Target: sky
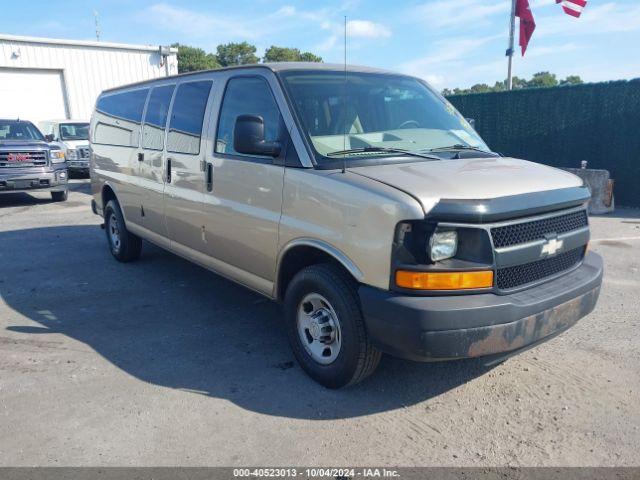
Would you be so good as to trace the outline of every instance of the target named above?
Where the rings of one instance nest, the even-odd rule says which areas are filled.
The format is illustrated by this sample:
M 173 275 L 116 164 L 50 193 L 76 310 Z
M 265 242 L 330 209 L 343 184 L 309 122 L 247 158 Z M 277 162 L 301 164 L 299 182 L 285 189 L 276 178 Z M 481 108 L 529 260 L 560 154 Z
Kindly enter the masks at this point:
M 455 0 L 389 1 L 344 0 L 318 1 L 273 0 L 201 0 L 189 1 L 167 0 L 23 0 L 1 0 L 0 33 L 55 38 L 95 40 L 94 10 L 98 12 L 102 41 L 157 45 L 178 42 L 213 51 L 219 43 L 246 41 L 255 45 L 260 56 L 270 45 L 294 47 L 320 55 L 327 62 L 342 62 L 344 57 L 344 16 L 348 20 L 347 63 L 374 66 L 423 77 L 438 89 L 459 87 L 465 88 L 477 83 L 492 83 L 506 78 L 508 29 L 511 0 Z M 579 19 L 566 15 L 554 0 L 529 0 L 537 26 L 524 58 L 518 52 L 514 58 L 514 76 L 529 77 L 537 71 L 550 71 L 562 78 L 574 74 L 592 82 L 640 77 L 640 0 L 590 0 Z

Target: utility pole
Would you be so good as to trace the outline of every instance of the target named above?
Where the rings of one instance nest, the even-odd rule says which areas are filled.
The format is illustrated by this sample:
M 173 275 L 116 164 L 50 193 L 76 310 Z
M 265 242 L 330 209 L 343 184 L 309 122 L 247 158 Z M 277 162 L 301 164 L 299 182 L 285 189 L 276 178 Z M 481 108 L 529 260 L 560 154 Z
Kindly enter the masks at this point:
M 94 15 L 95 31 L 96 41 L 100 42 L 100 35 L 99 18 L 98 11 L 94 9 L 93 14 Z
M 512 77 L 512 65 L 514 50 L 515 24 L 515 20 L 516 0 L 512 0 L 511 13 L 510 19 L 509 42 L 509 46 L 505 54 L 508 56 L 508 67 L 507 86 L 508 90 L 512 90 L 513 86 Z

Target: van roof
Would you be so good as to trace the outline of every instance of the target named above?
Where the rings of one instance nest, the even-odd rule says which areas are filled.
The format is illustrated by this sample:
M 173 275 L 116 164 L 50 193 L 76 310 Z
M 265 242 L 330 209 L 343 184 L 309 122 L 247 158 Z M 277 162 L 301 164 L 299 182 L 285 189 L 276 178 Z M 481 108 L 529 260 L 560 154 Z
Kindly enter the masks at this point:
M 343 72 L 346 69 L 344 64 L 321 63 L 315 62 L 275 62 L 273 63 L 262 63 L 242 65 L 190 72 L 169 76 L 156 78 L 152 79 L 120 86 L 104 90 L 103 93 L 116 91 L 136 86 L 149 84 L 174 78 L 178 78 L 211 72 L 215 72 L 256 68 L 263 68 L 268 69 L 274 72 L 278 72 L 304 70 L 329 71 Z M 346 65 L 347 71 L 354 72 L 365 73 L 399 74 L 388 70 L 358 65 Z

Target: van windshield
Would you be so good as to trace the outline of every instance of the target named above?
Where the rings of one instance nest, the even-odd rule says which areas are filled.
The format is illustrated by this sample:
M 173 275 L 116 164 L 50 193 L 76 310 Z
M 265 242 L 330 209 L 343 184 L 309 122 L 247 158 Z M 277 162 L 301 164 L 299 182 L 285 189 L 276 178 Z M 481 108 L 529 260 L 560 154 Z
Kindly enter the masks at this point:
M 470 148 L 491 152 L 487 146 L 471 126 L 450 103 L 440 97 L 419 80 L 408 76 L 372 73 L 348 72 L 346 82 L 344 72 L 290 71 L 281 73 L 285 87 L 306 133 L 315 151 L 316 160 L 319 164 L 336 161 L 335 153 L 339 153 L 349 160 L 394 155 L 384 149 L 400 149 L 412 152 L 425 152 L 449 147 Z
M 89 123 L 65 123 L 59 125 L 60 132 L 60 136 L 61 140 L 88 140 L 89 136 L 88 135 L 89 127 Z

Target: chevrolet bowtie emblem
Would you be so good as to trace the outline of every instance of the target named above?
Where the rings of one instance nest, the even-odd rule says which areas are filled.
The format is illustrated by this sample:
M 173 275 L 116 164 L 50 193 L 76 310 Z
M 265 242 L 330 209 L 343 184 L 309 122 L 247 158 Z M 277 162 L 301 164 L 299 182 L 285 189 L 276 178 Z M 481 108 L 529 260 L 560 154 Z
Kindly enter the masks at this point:
M 559 240 L 555 238 L 552 238 L 545 243 L 542 248 L 541 256 L 551 256 L 555 254 L 562 249 L 563 245 L 563 240 Z

